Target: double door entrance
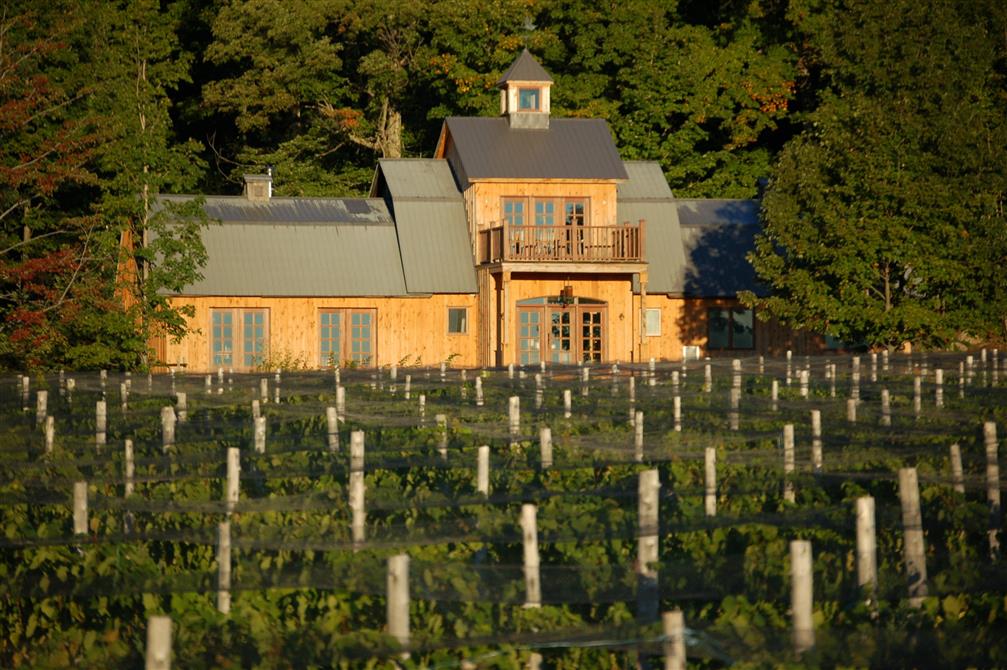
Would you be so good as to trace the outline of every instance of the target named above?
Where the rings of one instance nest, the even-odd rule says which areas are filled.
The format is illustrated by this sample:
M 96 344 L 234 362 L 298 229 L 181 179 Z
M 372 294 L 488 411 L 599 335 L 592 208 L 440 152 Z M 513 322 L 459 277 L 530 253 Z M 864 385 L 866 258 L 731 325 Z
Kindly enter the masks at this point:
M 605 358 L 605 334 L 607 327 L 607 306 L 604 302 L 586 298 L 563 298 L 556 296 L 518 301 L 518 360 L 521 365 L 533 365 L 543 361 L 560 364 L 573 364 L 579 361 L 602 362 Z

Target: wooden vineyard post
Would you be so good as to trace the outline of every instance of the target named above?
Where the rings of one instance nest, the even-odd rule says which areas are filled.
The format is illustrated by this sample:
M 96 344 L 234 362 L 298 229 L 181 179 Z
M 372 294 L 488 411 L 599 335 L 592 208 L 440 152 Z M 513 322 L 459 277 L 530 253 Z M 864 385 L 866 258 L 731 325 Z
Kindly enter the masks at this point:
M 961 451 L 958 443 L 954 443 L 950 445 L 950 462 L 952 474 L 953 490 L 964 495 L 965 491 Z
M 640 472 L 638 482 L 638 600 L 637 619 L 641 622 L 649 622 L 657 620 L 659 608 L 658 573 L 656 566 L 659 559 L 659 500 L 660 488 L 659 473 L 657 468 Z
M 937 368 L 935 371 L 935 406 L 938 408 L 943 408 L 944 404 L 943 393 L 943 369 Z
M 634 459 L 638 462 L 642 462 L 644 454 L 644 413 L 641 411 L 636 411 L 634 417 Z
M 672 390 L 675 395 L 680 394 L 680 378 L 681 376 L 679 371 L 672 371 L 671 376 Z
M 790 388 L 792 377 L 792 351 L 787 349 L 786 354 L 785 385 Z
M 131 439 L 124 440 L 124 498 L 130 497 L 134 492 L 135 487 L 134 478 L 135 473 L 134 454 L 134 445 Z
M 857 421 L 857 402 L 854 398 L 849 398 L 846 403 L 847 411 L 847 421 L 852 424 L 855 424 Z
M 681 398 L 678 394 L 673 397 L 673 409 L 674 431 L 677 432 L 682 432 Z
M 917 472 L 915 468 L 900 468 L 899 473 L 899 493 L 904 531 L 904 557 L 907 573 L 909 601 L 912 606 L 919 607 L 928 593 L 927 576 L 925 558 L 925 543 L 922 522 Z
M 871 362 L 870 379 L 871 383 L 876 383 L 877 381 L 878 354 L 872 351 L 871 355 Z
M 338 420 L 342 422 L 346 422 L 346 411 L 345 392 L 345 388 L 341 386 L 337 386 L 336 391 L 336 407 Z
M 662 631 L 664 639 L 664 670 L 686 670 L 686 652 L 684 616 L 682 610 L 676 610 L 662 613 Z
M 732 388 L 740 389 L 742 384 L 741 373 L 741 363 L 740 359 L 732 359 Z
M 729 426 L 731 431 L 738 431 L 740 418 L 739 412 L 741 393 L 741 389 L 739 388 L 732 387 L 730 391 L 730 399 Z
M 124 413 L 128 411 L 128 403 L 129 389 L 126 383 L 124 382 L 120 384 L 121 411 Z
M 490 449 L 488 445 L 483 445 L 478 447 L 477 456 L 477 468 L 476 487 L 478 492 L 487 497 L 489 493 L 489 461 Z
M 959 394 L 959 399 L 963 399 L 965 396 L 965 386 L 966 382 L 965 375 L 965 366 L 964 362 L 959 362 L 959 373 L 958 378 Z
M 705 447 L 704 458 L 705 483 L 704 494 L 705 516 L 716 516 L 717 508 L 717 481 L 716 458 L 716 447 Z
M 231 546 L 230 523 L 225 521 L 218 524 L 218 540 L 217 553 L 218 575 L 217 608 L 219 612 L 226 614 L 230 613 L 231 599 Z
M 541 468 L 546 470 L 552 466 L 553 458 L 552 442 L 551 427 L 544 426 L 540 428 L 539 436 Z
M 162 447 L 165 452 L 175 443 L 175 431 L 176 421 L 174 409 L 170 406 L 165 406 L 161 408 Z
M 812 441 L 812 464 L 814 472 L 821 472 L 823 465 L 822 426 L 821 425 L 821 410 L 815 409 L 810 411 Z
M 338 415 L 335 407 L 326 407 L 327 441 L 329 450 L 333 452 L 338 451 L 339 447 Z
M 387 565 L 387 624 L 388 634 L 396 639 L 401 646 L 406 647 L 410 644 L 410 631 L 409 608 L 410 603 L 409 582 L 409 556 L 405 554 L 400 554 L 389 557 Z
M 446 379 L 446 362 L 441 361 L 440 366 L 440 381 L 445 383 Z
M 880 394 L 881 410 L 881 415 L 880 422 L 882 426 L 891 426 L 890 394 L 888 389 L 882 389 Z
M 411 399 L 411 375 L 406 373 L 404 380 L 404 398 L 407 400 Z M 477 392 L 479 385 L 477 382 Z
M 212 380 L 213 378 L 211 374 L 206 374 L 204 380 L 204 389 L 206 394 L 208 395 L 212 394 Z
M 786 502 L 794 503 L 796 499 L 792 477 L 794 473 L 796 464 L 795 455 L 794 430 L 793 424 L 785 424 L 783 428 L 782 442 L 783 446 L 784 470 L 784 498 Z
M 831 398 L 836 398 L 836 378 L 837 374 L 836 372 L 837 368 L 835 363 L 830 363 L 828 366 L 830 372 L 829 377 L 830 382 L 829 389 L 829 394 Z
M 628 384 L 628 398 L 631 405 L 635 403 L 636 399 L 636 387 L 635 376 L 630 376 Z
M 528 502 L 522 505 L 520 517 L 520 526 L 522 531 L 523 549 L 523 565 L 526 588 L 525 608 L 537 608 L 541 606 L 540 561 L 537 536 L 537 506 Z
M 88 486 L 86 481 L 76 481 L 73 487 L 73 531 L 75 535 L 86 535 L 88 531 Z
M 268 388 L 269 384 L 267 378 L 263 377 L 259 381 L 260 400 L 263 404 L 268 403 L 269 397 Z
M 777 379 L 773 379 L 771 383 L 771 408 L 773 412 L 778 412 L 779 381 Z
M 41 427 L 47 415 L 47 406 L 48 392 L 45 390 L 40 390 L 36 392 L 36 408 L 35 423 L 36 429 Z
M 252 418 L 256 419 L 261 416 L 260 400 L 254 398 L 251 402 L 251 408 Z
M 800 384 L 800 394 L 802 398 L 807 399 L 809 396 L 809 392 L 810 374 L 808 370 L 802 370 L 799 372 Z
M 227 449 L 227 476 L 225 494 L 225 501 L 227 514 L 230 515 L 234 510 L 238 502 L 240 493 L 240 450 L 234 446 Z
M 584 366 L 581 370 L 581 397 L 588 397 L 590 390 L 590 369 Z
M 53 416 L 50 415 L 45 418 L 44 428 L 45 444 L 45 453 L 50 454 L 52 453 L 53 449 L 55 433 L 55 425 Z
M 95 440 L 98 447 L 102 446 L 106 444 L 107 426 L 107 405 L 105 400 L 100 400 L 96 402 L 96 433 Z
M 860 399 L 860 360 L 859 356 L 854 356 L 851 361 L 851 398 L 858 403 Z
M 983 427 L 986 462 L 987 497 L 989 508 L 989 528 L 988 533 L 991 558 L 995 559 L 999 556 L 1000 550 L 999 540 L 1001 524 L 1001 504 L 997 432 L 995 422 L 985 422 Z
M 814 647 L 815 643 L 814 623 L 812 614 L 813 596 L 812 547 L 810 540 L 791 540 L 790 545 L 791 573 L 791 602 L 793 629 L 793 640 L 795 652 L 800 654 Z
M 437 448 L 438 452 L 442 458 L 446 459 L 448 454 L 447 449 L 448 436 L 447 435 L 447 416 L 444 414 L 435 414 L 435 421 L 437 433 Z
M 572 414 L 572 394 L 570 389 L 565 389 L 563 392 L 564 414 L 564 418 L 567 419 L 571 418 Z
M 475 381 L 475 402 L 477 407 L 481 407 L 484 406 L 484 396 L 483 385 L 481 376 L 476 376 Z
M 704 379 L 703 392 L 708 393 L 712 392 L 712 374 L 711 365 L 707 362 L 704 367 Z
M 366 512 L 365 506 L 364 460 L 365 454 L 364 431 L 353 431 L 351 435 L 350 448 L 349 504 L 352 515 L 351 525 L 352 531 L 352 538 L 354 545 L 365 541 Z
M 264 415 L 254 419 L 254 448 L 256 453 L 265 453 L 266 441 L 266 418 Z
M 187 420 L 187 396 L 185 392 L 175 392 L 176 399 L 177 417 L 179 422 L 184 424 Z
M 920 419 L 922 407 L 922 381 L 921 377 L 918 373 L 914 378 L 913 386 L 914 392 L 913 404 L 914 416 L 916 420 Z
M 419 415 L 420 425 L 425 425 L 425 416 L 426 398 L 425 394 L 420 394 L 418 401 L 418 411 Z
M 72 404 L 73 397 L 73 393 L 75 389 L 76 380 L 72 378 L 68 378 L 66 382 L 66 386 L 67 402 Z
M 877 584 L 876 539 L 875 504 L 874 498 L 869 496 L 861 496 L 856 499 L 856 561 L 858 586 L 872 596 L 876 592 Z
M 520 432 L 520 398 L 517 396 L 511 396 L 509 399 L 509 433 L 512 446 L 517 443 Z
M 156 615 L 148 618 L 147 634 L 145 656 L 145 670 L 171 670 L 172 622 L 170 616 Z
M 29 410 L 30 390 L 30 378 L 27 374 L 23 376 L 19 375 L 21 388 L 22 407 L 22 411 L 26 412 Z

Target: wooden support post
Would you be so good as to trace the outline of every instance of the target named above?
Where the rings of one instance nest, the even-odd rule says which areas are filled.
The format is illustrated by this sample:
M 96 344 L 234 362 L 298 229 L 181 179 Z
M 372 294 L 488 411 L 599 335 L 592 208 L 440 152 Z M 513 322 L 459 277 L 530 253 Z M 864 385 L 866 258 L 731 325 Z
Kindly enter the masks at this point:
M 815 409 L 810 411 L 812 441 L 812 465 L 814 473 L 821 472 L 823 465 L 822 429 L 821 422 L 821 410 Z
M 870 354 L 871 358 L 871 362 L 870 379 L 871 383 L 877 383 L 877 373 L 878 355 L 875 351 Z
M 627 392 L 629 401 L 632 405 L 636 400 L 636 380 L 635 376 L 631 376 L 629 379 Z
M 406 553 L 389 557 L 387 567 L 387 624 L 388 634 L 397 640 L 401 646 L 406 647 L 410 644 L 410 631 L 409 608 L 410 603 L 409 582 L 409 557 Z
M 175 429 L 176 421 L 174 409 L 170 406 L 165 406 L 161 408 L 162 447 L 165 452 L 175 443 Z
M 771 408 L 773 412 L 778 412 L 779 381 L 777 379 L 773 379 L 771 383 Z
M 256 453 L 265 453 L 266 443 L 266 417 L 262 416 L 254 420 L 254 448 Z
M 849 398 L 846 403 L 847 409 L 847 421 L 852 424 L 857 422 L 857 402 L 854 398 Z
M 935 407 L 940 408 L 944 407 L 943 388 L 943 369 L 937 368 L 935 371 Z
M 404 398 L 407 400 L 411 399 L 411 375 L 406 373 L 404 383 Z M 479 389 L 479 384 L 477 379 L 477 394 Z
M 581 393 L 582 397 L 588 397 L 590 388 L 590 369 L 587 367 L 581 367 Z
M 991 559 L 999 558 L 1000 550 L 1001 504 L 997 432 L 995 422 L 985 422 L 983 427 L 986 462 L 987 497 L 989 508 L 989 527 L 988 534 Z
M 346 422 L 346 407 L 345 388 L 341 386 L 337 386 L 336 391 L 336 407 L 338 420 L 342 422 Z
M 880 424 L 887 427 L 892 425 L 891 417 L 890 400 L 890 394 L 888 389 L 882 389 L 880 394 L 881 410 Z
M 732 359 L 732 388 L 736 388 L 740 389 L 742 384 L 741 373 L 742 368 L 740 359 Z
M 783 446 L 784 474 L 784 484 L 783 491 L 785 501 L 794 503 L 796 499 L 792 477 L 795 471 L 796 461 L 795 454 L 794 428 L 793 424 L 785 424 L 783 428 L 782 442 Z
M 638 482 L 638 552 L 637 556 L 638 576 L 638 599 L 637 620 L 646 623 L 657 620 L 659 607 L 658 577 L 657 564 L 659 560 L 659 499 L 660 489 L 659 472 L 656 468 L 640 472 Z
M 684 616 L 682 610 L 675 610 L 662 613 L 662 631 L 664 639 L 663 645 L 664 653 L 664 670 L 686 670 L 686 652 Z
M 355 431 L 351 432 L 350 451 L 349 505 L 352 513 L 351 527 L 352 531 L 352 537 L 354 544 L 362 543 L 365 539 L 366 516 L 365 501 L 364 463 L 365 455 L 365 435 L 363 431 Z
M 860 399 L 860 356 L 854 356 L 851 361 L 851 399 L 859 403 Z
M 761 354 L 758 358 L 758 373 L 760 376 L 765 374 L 765 356 Z
M 120 383 L 120 389 L 121 409 L 123 413 L 128 412 L 128 403 L 129 389 L 126 382 L 122 382 L 124 383 Z
M 145 670 L 171 670 L 172 622 L 170 616 L 156 615 L 148 618 L 145 658 Z
M 447 416 L 444 414 L 436 414 L 435 419 L 437 434 L 437 448 L 441 457 L 446 459 L 448 454 L 447 449 L 448 436 L 447 433 Z
M 960 447 L 958 443 L 954 443 L 950 445 L 950 462 L 952 474 L 953 488 L 956 492 L 963 494 L 965 493 L 961 452 Z
M 269 398 L 268 387 L 268 378 L 263 377 L 259 379 L 260 400 L 263 404 L 268 403 Z
M 21 387 L 22 407 L 22 411 L 27 412 L 29 409 L 30 387 L 30 377 L 27 375 L 21 376 L 19 375 Z
M 185 392 L 176 392 L 175 394 L 176 400 L 177 416 L 179 423 L 185 423 L 187 420 L 187 396 Z
M 815 644 L 814 626 L 812 612 L 813 598 L 812 546 L 810 541 L 804 540 L 791 540 L 790 545 L 791 573 L 791 603 L 793 627 L 793 640 L 795 652 L 799 654 L 811 649 Z
M 889 352 L 887 349 L 882 351 L 882 370 L 887 373 L 889 370 Z
M 251 412 L 253 420 L 259 418 L 261 415 L 260 401 L 257 399 L 253 399 L 251 402 Z
M 716 516 L 717 506 L 717 481 L 716 458 L 716 447 L 705 447 L 704 461 L 705 471 L 704 506 L 706 516 Z
M 483 445 L 478 447 L 477 456 L 477 470 L 476 487 L 478 492 L 486 496 L 489 494 L 489 463 L 490 449 L 488 445 Z
M 807 399 L 809 396 L 810 374 L 808 370 L 804 369 L 799 371 L 800 385 L 800 394 L 802 398 Z
M 517 396 L 510 396 L 508 406 L 509 414 L 509 433 L 512 445 L 518 441 L 520 433 L 520 398 Z
M 105 400 L 100 400 L 96 402 L 96 433 L 95 440 L 98 447 L 105 445 L 107 437 L 107 405 Z
M 676 370 L 677 371 L 672 371 L 671 376 L 672 390 L 674 394 L 680 394 L 680 389 L 681 377 L 680 372 Z
M 218 524 L 218 538 L 217 553 L 218 575 L 217 606 L 218 611 L 224 614 L 229 614 L 231 605 L 231 546 L 230 523 L 225 521 Z
M 88 486 L 86 481 L 76 481 L 73 487 L 73 531 L 75 535 L 86 535 L 88 531 Z
M 239 500 L 240 490 L 240 450 L 236 447 L 228 447 L 226 457 L 226 464 L 227 474 L 225 494 L 225 501 L 227 514 L 230 515 L 234 510 Z
M 704 367 L 704 379 L 703 392 L 708 393 L 712 392 L 712 371 L 710 363 L 706 363 Z
M 134 493 L 135 487 L 134 478 L 135 474 L 134 451 L 134 445 L 131 439 L 124 440 L 124 498 L 128 498 Z
M 913 406 L 915 419 L 919 420 L 921 414 L 922 404 L 922 379 L 918 373 L 914 378 L 913 385 L 914 393 Z
M 869 598 L 876 594 L 877 580 L 875 503 L 873 496 L 861 496 L 856 499 L 856 554 L 857 580 L 858 586 L 866 592 Z
M 682 430 L 681 396 L 678 395 L 673 396 L 673 411 L 674 431 L 679 432 L 683 431 Z
M 477 376 L 475 380 L 475 402 L 477 407 L 481 407 L 484 406 L 484 396 L 483 385 L 481 376 Z
M 644 454 L 644 413 L 636 410 L 634 418 L 634 457 L 637 462 L 642 462 Z
M 739 430 L 740 416 L 740 407 L 741 389 L 732 387 L 730 391 L 729 427 L 731 431 L 735 431 Z
M 572 395 L 571 390 L 565 388 L 563 392 L 564 414 L 564 418 L 567 419 L 571 418 L 572 414 Z
M 918 607 L 922 604 L 922 600 L 928 593 L 927 575 L 925 557 L 925 543 L 922 522 L 917 472 L 915 468 L 900 468 L 899 473 L 899 493 L 904 531 L 904 557 L 907 573 L 909 601 L 912 606 Z
M 50 454 L 53 452 L 54 439 L 55 435 L 55 425 L 53 416 L 50 415 L 45 418 L 44 426 L 45 444 L 45 453 Z
M 959 376 L 958 380 L 959 392 L 959 399 L 963 399 L 965 396 L 965 382 L 966 384 L 964 363 L 960 361 L 959 366 Z
M 507 368 L 508 379 L 513 381 L 514 377 L 514 364 L 512 363 L 508 363 Z
M 830 363 L 829 368 L 831 373 L 830 376 L 830 397 L 835 399 L 836 395 L 836 383 L 837 369 L 835 363 Z
M 540 444 L 540 456 L 542 469 L 547 469 L 551 467 L 553 460 L 552 442 L 551 427 L 544 426 L 540 428 L 539 440 Z
M 540 561 L 537 536 L 537 508 L 535 504 L 526 503 L 522 505 L 520 519 L 520 526 L 522 530 L 523 548 L 523 564 L 526 588 L 525 608 L 537 608 L 541 606 Z
M 35 421 L 36 429 L 41 427 L 47 415 L 47 406 L 48 392 L 45 390 L 39 390 L 36 394 L 36 414 Z
M 425 424 L 425 414 L 426 398 L 425 394 L 420 394 L 418 402 L 418 410 L 420 423 L 421 425 Z
M 107 383 L 107 370 L 102 369 L 99 374 L 100 384 L 101 389 L 104 391 Z
M 329 451 L 336 452 L 339 448 L 339 436 L 338 415 L 335 407 L 326 407 L 327 440 Z

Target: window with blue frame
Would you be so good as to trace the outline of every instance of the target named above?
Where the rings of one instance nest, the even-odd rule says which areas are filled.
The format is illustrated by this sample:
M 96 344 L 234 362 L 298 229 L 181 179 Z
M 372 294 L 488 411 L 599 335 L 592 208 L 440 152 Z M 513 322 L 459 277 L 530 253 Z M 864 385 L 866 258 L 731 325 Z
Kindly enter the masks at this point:
M 345 365 L 366 367 L 376 365 L 376 309 L 331 309 L 327 308 L 319 311 L 319 366 L 340 366 Z
M 269 344 L 269 309 L 228 309 L 212 308 L 211 313 L 210 360 L 213 367 L 223 368 L 252 369 L 263 365 L 268 358 Z

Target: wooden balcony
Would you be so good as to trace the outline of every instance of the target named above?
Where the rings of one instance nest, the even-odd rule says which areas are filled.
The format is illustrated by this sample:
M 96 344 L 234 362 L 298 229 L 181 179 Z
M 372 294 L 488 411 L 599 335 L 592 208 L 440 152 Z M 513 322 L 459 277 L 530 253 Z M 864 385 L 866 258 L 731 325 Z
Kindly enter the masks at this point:
M 614 226 L 538 226 L 526 225 L 520 226 L 504 224 L 478 231 L 478 264 L 509 262 L 625 263 L 630 262 L 642 262 L 644 258 L 644 220 L 634 224 L 630 223 Z

